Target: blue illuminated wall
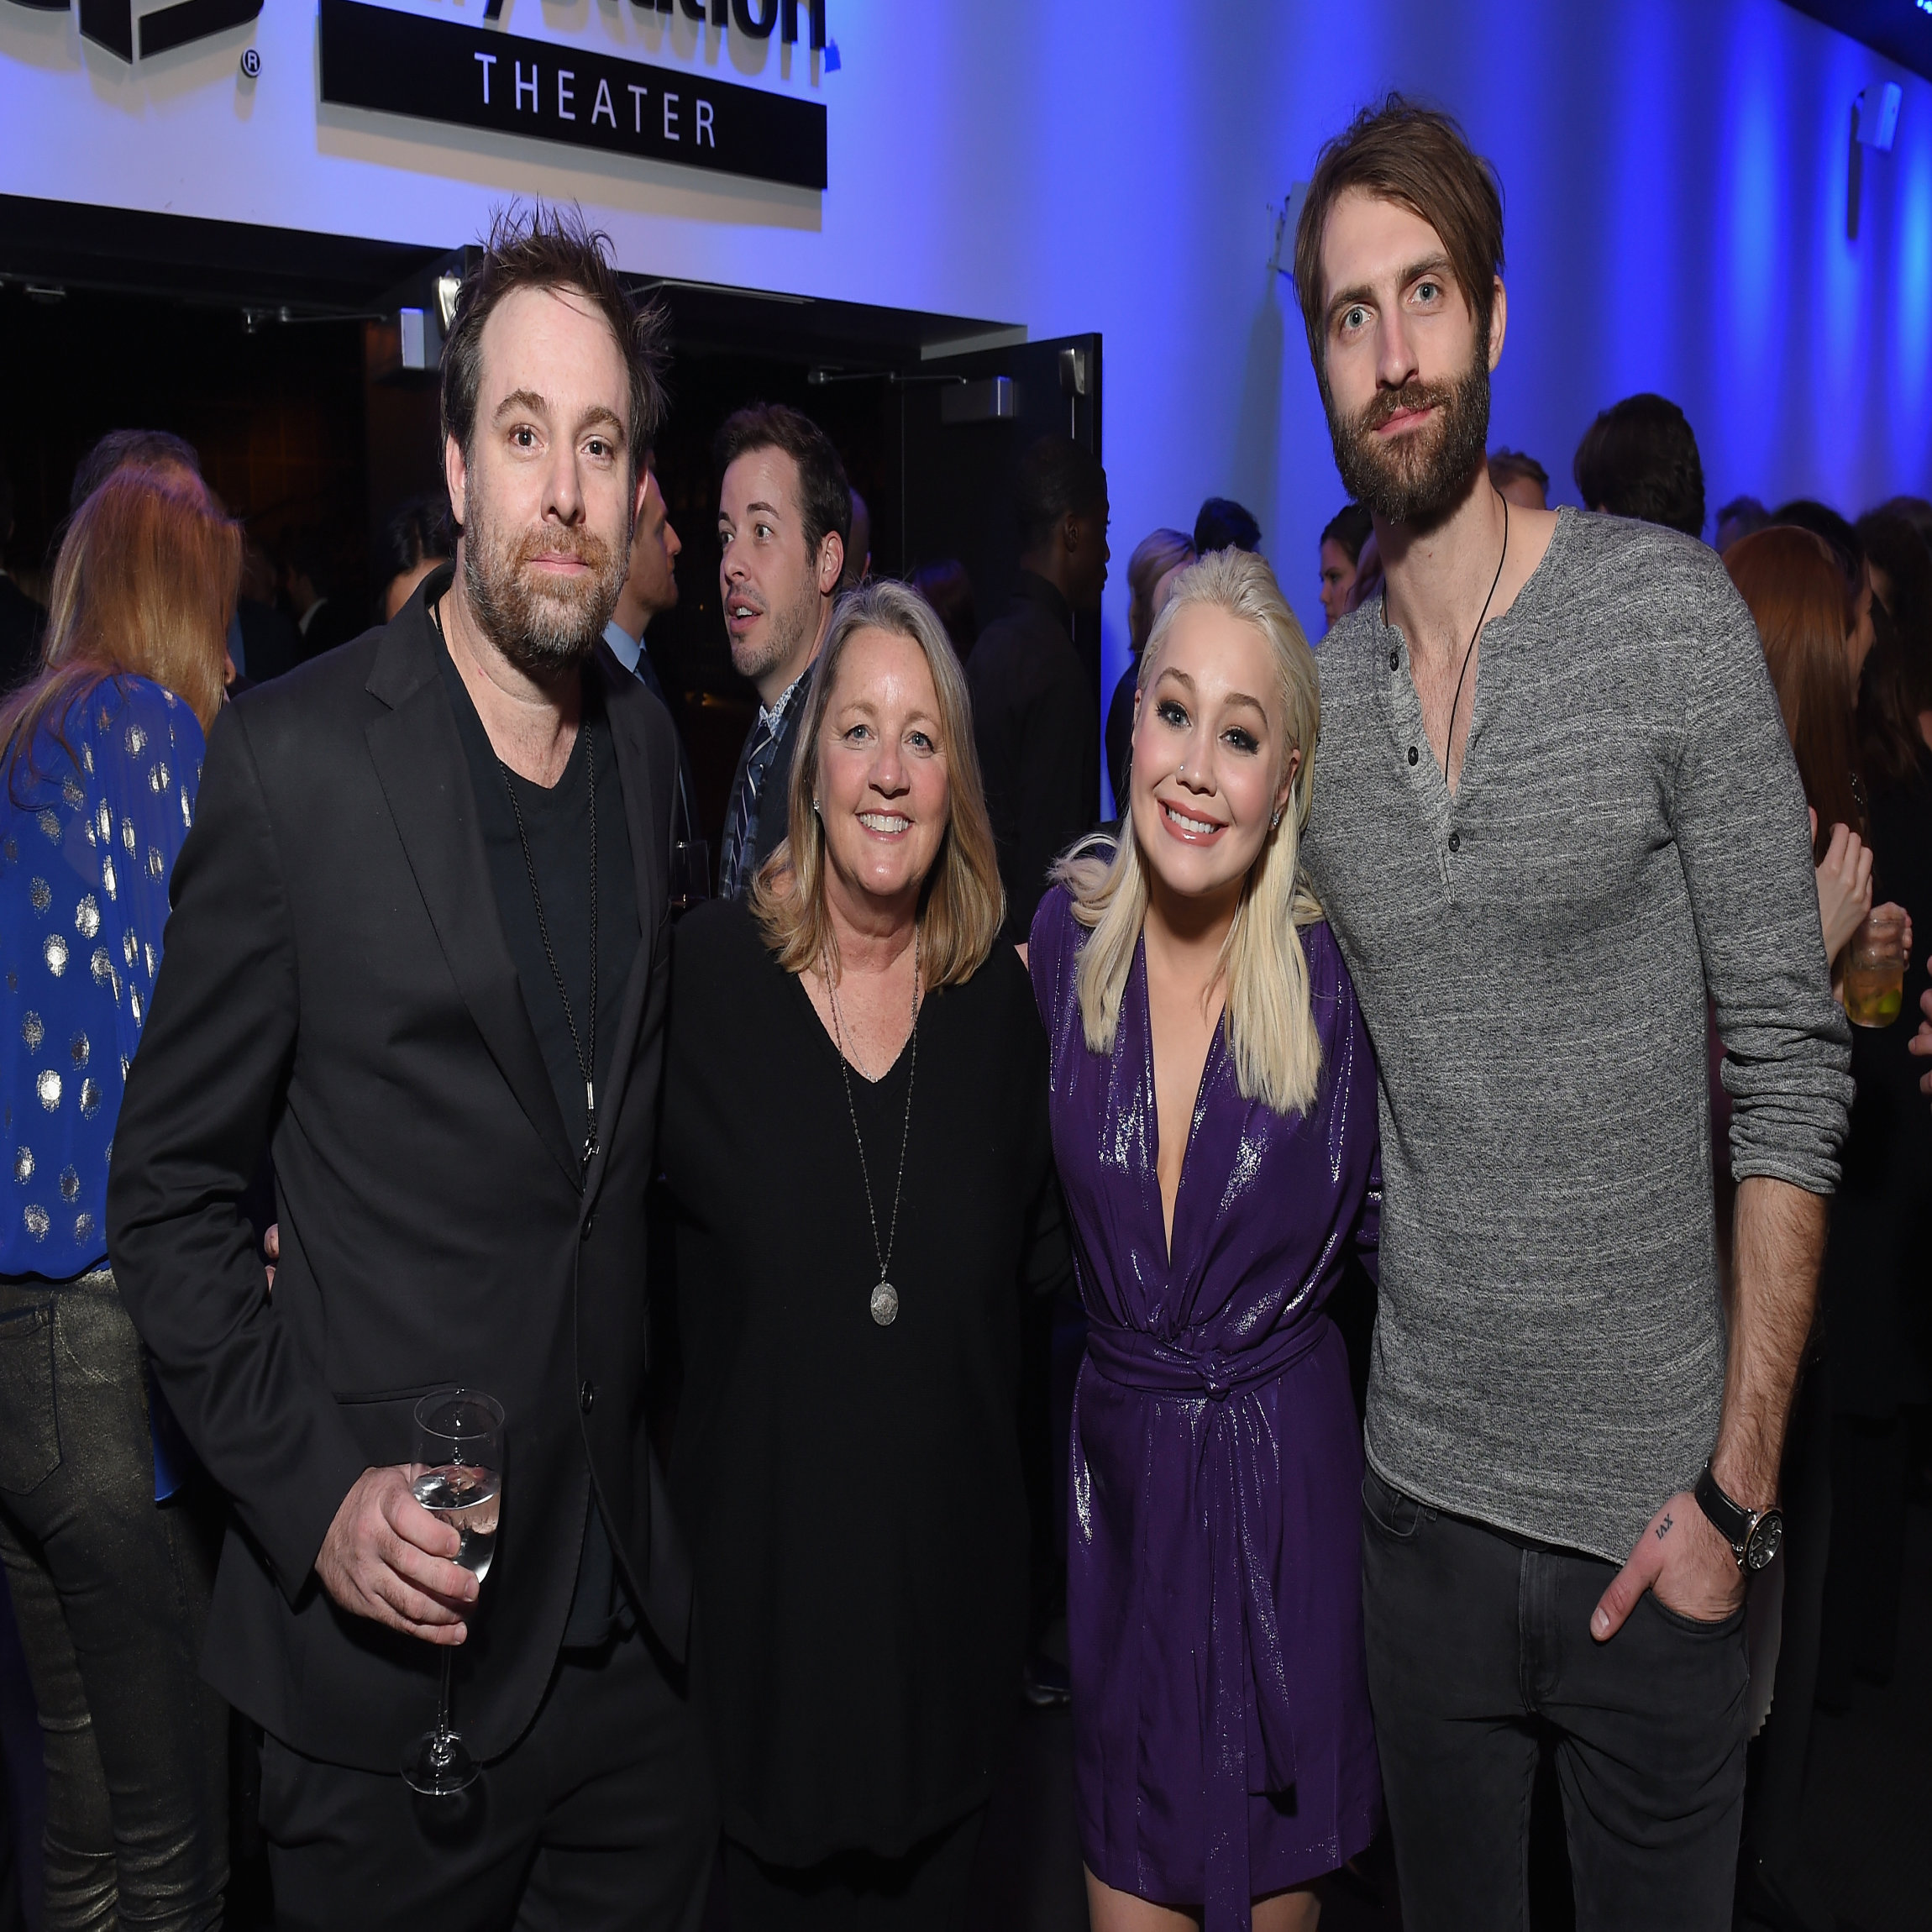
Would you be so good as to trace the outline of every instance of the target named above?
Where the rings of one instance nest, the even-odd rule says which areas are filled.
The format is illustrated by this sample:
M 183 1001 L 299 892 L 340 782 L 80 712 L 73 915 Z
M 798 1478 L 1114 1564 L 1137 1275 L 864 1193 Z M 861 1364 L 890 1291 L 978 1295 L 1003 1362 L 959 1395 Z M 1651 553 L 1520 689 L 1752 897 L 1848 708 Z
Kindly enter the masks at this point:
M 1932 87 L 1776 0 L 829 0 L 838 70 L 617 0 L 507 0 L 504 22 L 517 34 L 612 49 L 823 100 L 828 110 L 831 187 L 822 197 L 316 106 L 313 5 L 276 0 L 247 34 L 262 55 L 260 79 L 240 80 L 232 36 L 129 68 L 80 43 L 71 18 L 0 1 L 0 189 L 444 246 L 477 234 L 492 204 L 517 192 L 575 197 L 615 236 L 624 266 L 709 281 L 1022 323 L 1037 336 L 1101 330 L 1116 568 L 1106 607 L 1113 668 L 1123 656 L 1126 554 L 1154 524 L 1186 525 L 1210 492 L 1249 502 L 1303 621 L 1316 632 L 1315 534 L 1341 500 L 1289 284 L 1268 269 L 1272 211 L 1355 107 L 1395 86 L 1448 106 L 1500 170 L 1508 214 L 1510 333 L 1495 386 L 1494 438 L 1538 454 L 1570 501 L 1569 457 L 1595 410 L 1634 389 L 1656 388 L 1683 404 L 1703 445 L 1710 501 L 1815 492 L 1854 512 L 1897 491 L 1932 491 Z M 1854 93 L 1886 78 L 1905 87 L 1896 151 L 1866 156 L 1861 239 L 1845 239 L 1848 121 Z M 385 0 L 428 17 L 477 20 L 484 0 Z

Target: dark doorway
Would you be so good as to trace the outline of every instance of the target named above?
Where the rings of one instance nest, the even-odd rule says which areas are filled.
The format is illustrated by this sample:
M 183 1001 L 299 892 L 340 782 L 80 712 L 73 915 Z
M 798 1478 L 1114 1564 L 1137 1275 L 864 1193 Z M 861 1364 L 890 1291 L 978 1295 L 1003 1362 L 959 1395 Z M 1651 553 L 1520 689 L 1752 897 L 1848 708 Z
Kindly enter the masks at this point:
M 1036 435 L 1061 431 L 1100 449 L 1100 338 L 1028 344 L 1021 328 L 980 321 L 666 281 L 638 284 L 670 312 L 673 344 L 669 417 L 658 443 L 658 474 L 684 549 L 677 565 L 680 606 L 654 622 L 649 646 L 667 690 L 683 695 L 682 728 L 691 754 L 705 833 L 716 841 L 735 763 L 755 706 L 749 686 L 732 671 L 719 612 L 712 439 L 727 414 L 753 400 L 788 403 L 813 417 L 838 446 L 852 482 L 870 508 L 873 573 L 906 578 L 922 565 L 953 559 L 966 565 L 980 622 L 1004 611 L 1015 580 L 1019 542 L 1010 491 L 1019 454 Z M 1098 631 L 1087 644 L 1098 698 Z
M 17 530 L 6 561 L 31 589 L 43 590 L 78 458 L 108 428 L 138 426 L 171 429 L 197 447 L 209 481 L 270 557 L 299 534 L 324 533 L 334 594 L 376 619 L 374 554 L 385 521 L 403 499 L 441 487 L 436 375 L 398 368 L 397 304 L 424 303 L 449 251 L 0 196 L 0 354 L 21 381 L 0 449 L 18 493 Z M 665 306 L 671 319 L 670 412 L 656 449 L 659 476 L 684 549 L 677 567 L 680 604 L 654 622 L 648 644 L 692 755 L 702 829 L 714 842 L 754 698 L 732 668 L 718 608 L 712 438 L 731 411 L 756 400 L 792 403 L 827 429 L 871 511 L 874 572 L 900 576 L 949 558 L 965 565 L 981 623 L 1005 608 L 1018 559 L 1010 486 L 1020 454 L 1036 435 L 1063 431 L 1100 451 L 1100 342 L 1097 334 L 1028 344 L 1022 328 L 991 321 L 639 277 L 633 286 Z M 1097 628 L 1080 637 L 1099 696 Z

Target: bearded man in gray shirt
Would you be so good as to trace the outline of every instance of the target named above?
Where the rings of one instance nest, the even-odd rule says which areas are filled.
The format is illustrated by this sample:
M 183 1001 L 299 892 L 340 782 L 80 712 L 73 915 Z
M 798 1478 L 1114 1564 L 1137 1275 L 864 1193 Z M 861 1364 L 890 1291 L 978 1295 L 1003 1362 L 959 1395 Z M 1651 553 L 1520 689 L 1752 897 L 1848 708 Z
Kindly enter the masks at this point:
M 1508 506 L 1487 480 L 1488 391 L 1507 323 L 1499 190 L 1452 122 L 1392 97 L 1324 150 L 1299 224 L 1295 280 L 1343 482 L 1373 512 L 1387 588 L 1331 631 L 1320 654 L 1323 726 L 1306 860 L 1357 988 L 1378 1058 L 1385 1196 L 1364 1489 L 1364 1589 L 1371 1688 L 1407 1925 L 1418 1929 L 1527 1923 L 1525 1836 L 1541 1735 L 1554 1732 L 1581 1928 L 1728 1928 L 1745 1777 L 1746 1586 L 1777 1545 L 1777 1478 L 1851 1097 L 1848 1028 L 1829 990 L 1803 797 L 1751 621 L 1714 554 L 1689 537 L 1608 517 Z M 1714 1256 L 1706 992 L 1724 1044 L 1739 1199 L 1728 1320 Z

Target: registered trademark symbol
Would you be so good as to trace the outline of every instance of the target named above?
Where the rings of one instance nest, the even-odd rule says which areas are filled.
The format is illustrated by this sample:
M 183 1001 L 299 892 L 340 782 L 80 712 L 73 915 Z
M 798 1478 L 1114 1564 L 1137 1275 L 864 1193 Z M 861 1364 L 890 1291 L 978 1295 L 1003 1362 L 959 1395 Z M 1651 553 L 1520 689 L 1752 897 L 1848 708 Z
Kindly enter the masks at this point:
M 243 74 L 252 80 L 259 76 L 262 64 L 260 51 L 255 47 L 251 46 L 244 50 L 240 57 L 240 67 Z

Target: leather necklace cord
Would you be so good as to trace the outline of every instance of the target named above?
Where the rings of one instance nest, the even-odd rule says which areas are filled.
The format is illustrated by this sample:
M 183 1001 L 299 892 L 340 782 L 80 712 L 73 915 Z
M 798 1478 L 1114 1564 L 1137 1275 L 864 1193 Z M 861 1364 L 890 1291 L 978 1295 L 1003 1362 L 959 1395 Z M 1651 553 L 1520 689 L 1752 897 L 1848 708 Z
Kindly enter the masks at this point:
M 589 809 L 590 968 L 587 1021 L 588 1053 L 579 1033 L 573 1009 L 551 941 L 530 845 L 509 766 L 499 757 L 497 761 L 516 826 L 537 918 L 539 937 L 563 1009 L 585 1095 L 586 1131 L 580 1157 L 585 1170 L 599 1149 L 594 1081 L 598 1007 L 598 847 L 593 729 L 587 711 L 579 724 L 585 744 Z M 446 651 L 449 648 L 438 607 L 432 604 L 428 613 Z
M 1490 589 L 1465 652 L 1454 695 L 1446 735 L 1443 773 L 1446 787 L 1449 780 L 1449 770 L 1452 751 L 1454 720 L 1471 658 L 1487 617 L 1506 561 L 1509 531 L 1509 500 L 1497 492 L 1502 504 L 1504 518 L 1502 550 Z
M 498 762 L 516 823 L 538 921 L 539 935 L 563 1009 L 585 1093 L 586 1131 L 580 1157 L 586 1170 L 598 1147 L 594 1077 L 598 1005 L 598 852 L 594 737 L 587 715 L 580 726 L 585 745 L 589 806 L 590 974 L 587 1020 L 588 1053 L 579 1034 L 572 1006 L 549 935 L 531 850 L 509 766 L 500 759 Z

